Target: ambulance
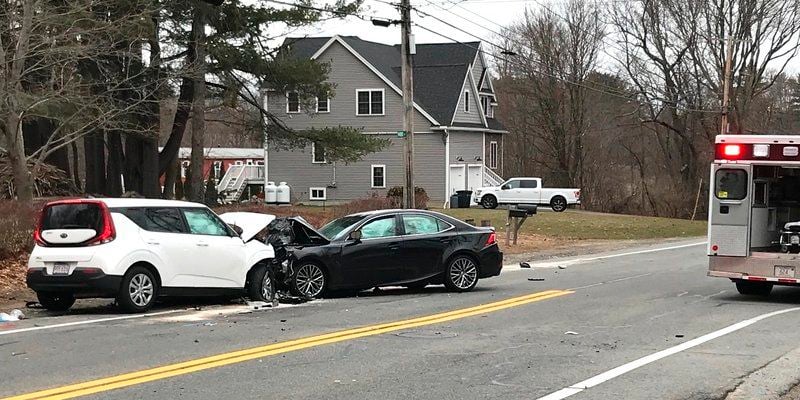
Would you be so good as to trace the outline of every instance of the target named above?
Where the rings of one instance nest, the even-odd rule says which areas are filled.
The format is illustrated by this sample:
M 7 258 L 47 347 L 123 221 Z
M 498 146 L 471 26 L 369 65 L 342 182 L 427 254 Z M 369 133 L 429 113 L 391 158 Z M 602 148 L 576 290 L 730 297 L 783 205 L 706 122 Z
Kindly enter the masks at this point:
M 733 281 L 741 294 L 767 296 L 775 285 L 798 285 L 800 281 L 800 167 L 800 136 L 762 135 L 718 135 L 715 141 L 715 159 L 711 167 L 708 236 L 709 276 L 727 278 Z

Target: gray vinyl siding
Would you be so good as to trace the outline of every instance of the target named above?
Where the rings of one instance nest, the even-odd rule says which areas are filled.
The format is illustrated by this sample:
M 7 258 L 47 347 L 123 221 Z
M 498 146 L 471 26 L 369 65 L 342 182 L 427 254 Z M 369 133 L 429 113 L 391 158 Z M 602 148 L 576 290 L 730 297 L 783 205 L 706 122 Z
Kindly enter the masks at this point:
M 477 94 L 472 88 L 471 83 L 467 80 L 466 80 L 460 96 L 454 119 L 454 122 L 467 123 L 473 123 L 482 124 L 483 122 L 480 115 L 482 111 L 481 110 L 480 101 Z M 464 96 L 466 91 L 469 91 L 470 95 L 470 113 L 465 112 L 464 107 L 465 101 Z
M 483 70 L 485 67 L 482 56 L 479 52 L 472 69 L 472 73 L 473 79 L 476 85 L 476 86 L 480 84 L 480 80 L 482 76 Z
M 331 164 L 312 164 L 310 146 L 302 150 L 284 151 L 269 151 L 269 180 L 276 182 L 287 182 L 291 188 L 292 202 L 309 202 L 309 187 L 327 187 L 327 201 L 334 202 L 348 201 L 375 195 L 384 197 L 388 189 L 395 186 L 402 186 L 404 181 L 403 140 L 396 137 L 391 137 L 392 144 L 383 151 L 367 155 L 360 161 L 348 164 L 341 163 Z M 438 133 L 415 134 L 415 185 L 424 188 L 431 199 L 431 207 L 443 201 L 445 189 L 445 153 L 442 135 Z M 371 188 L 371 165 L 385 165 L 386 188 Z M 333 182 L 335 168 L 336 188 L 329 187 Z
M 344 47 L 338 42 L 333 44 L 322 54 L 318 57 L 318 61 L 330 63 L 329 81 L 335 84 L 335 92 L 330 100 L 330 113 L 315 114 L 315 105 L 311 107 L 310 114 L 305 109 L 298 113 L 286 113 L 286 94 L 275 91 L 268 92 L 268 110 L 283 120 L 289 127 L 296 129 L 319 128 L 341 126 L 350 126 L 368 132 L 395 132 L 403 129 L 403 115 L 402 96 L 396 92 Z M 356 89 L 384 89 L 384 116 L 356 116 Z M 415 111 L 414 132 L 429 132 L 432 124 L 419 112 Z
M 482 163 L 482 161 L 476 161 L 475 158 L 480 156 L 483 160 L 483 134 L 480 132 L 466 132 L 452 131 L 449 133 L 450 147 L 450 164 L 460 164 L 467 163 L 471 164 Z M 458 157 L 462 157 L 463 161 L 457 161 Z
M 487 157 L 486 160 L 487 160 L 486 165 L 488 168 L 488 158 L 491 141 L 495 141 L 498 143 L 497 158 L 497 168 L 491 170 L 496 173 L 502 177 L 505 177 L 503 173 L 503 137 L 501 134 L 497 134 L 487 133 L 486 136 L 485 147 L 486 145 L 485 153 Z

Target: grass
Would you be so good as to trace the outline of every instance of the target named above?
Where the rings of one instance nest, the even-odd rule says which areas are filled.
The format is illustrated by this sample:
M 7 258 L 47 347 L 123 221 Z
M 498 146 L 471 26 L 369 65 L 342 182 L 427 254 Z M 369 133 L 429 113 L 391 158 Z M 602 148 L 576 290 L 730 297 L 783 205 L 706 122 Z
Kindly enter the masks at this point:
M 693 221 L 678 219 L 611 214 L 606 214 L 569 210 L 562 213 L 543 211 L 536 215 L 528 218 L 520 229 L 520 235 L 531 234 L 563 239 L 591 239 L 614 240 L 650 239 L 705 236 L 707 232 L 707 226 L 706 221 Z M 490 220 L 493 226 L 499 231 L 505 231 L 505 226 L 507 215 L 507 210 L 488 210 L 473 208 L 469 209 L 460 209 L 438 210 L 461 220 L 474 219 L 476 224 L 480 224 L 480 220 Z

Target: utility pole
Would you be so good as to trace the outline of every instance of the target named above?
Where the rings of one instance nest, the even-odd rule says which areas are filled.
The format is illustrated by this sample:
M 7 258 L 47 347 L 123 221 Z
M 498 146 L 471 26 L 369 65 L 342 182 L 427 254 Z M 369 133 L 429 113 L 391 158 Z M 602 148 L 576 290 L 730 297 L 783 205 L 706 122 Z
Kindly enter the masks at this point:
M 733 43 L 732 36 L 729 36 L 726 41 L 727 51 L 723 81 L 723 90 L 722 112 L 721 127 L 721 134 L 727 134 L 729 130 L 728 113 L 729 115 L 730 89 L 732 68 L 733 48 Z
M 411 9 L 410 0 L 401 0 L 400 6 L 401 18 L 401 57 L 402 91 L 404 114 L 403 119 L 405 166 L 404 205 L 405 209 L 411 209 L 415 208 L 414 164 L 414 139 L 413 118 L 414 114 L 413 101 L 413 80 L 412 59 L 411 26 Z

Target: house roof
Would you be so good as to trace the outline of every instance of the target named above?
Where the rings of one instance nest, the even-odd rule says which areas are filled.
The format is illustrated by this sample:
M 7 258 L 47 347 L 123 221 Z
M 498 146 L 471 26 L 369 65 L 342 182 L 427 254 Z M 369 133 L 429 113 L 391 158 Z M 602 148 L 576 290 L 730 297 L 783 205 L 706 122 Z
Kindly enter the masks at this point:
M 215 147 L 213 148 L 204 148 L 203 152 L 206 159 L 264 159 L 264 148 L 229 148 Z M 191 148 L 187 147 L 180 147 L 178 155 L 180 159 L 188 159 L 191 155 Z M 162 151 L 161 147 L 158 151 Z
M 450 43 L 420 44 L 416 45 L 416 53 L 413 57 L 414 75 L 414 99 L 416 104 L 421 107 L 432 117 L 441 124 L 447 125 L 451 122 L 460 98 L 462 85 L 479 51 L 480 42 L 470 42 L 466 43 Z M 389 45 L 367 41 L 354 36 L 338 36 L 343 41 L 373 66 L 376 70 L 397 87 L 402 87 L 401 76 L 401 49 L 399 45 Z M 292 56 L 302 58 L 310 58 L 316 55 L 325 44 L 331 41 L 332 37 L 311 37 L 307 38 L 287 38 L 285 42 Z

